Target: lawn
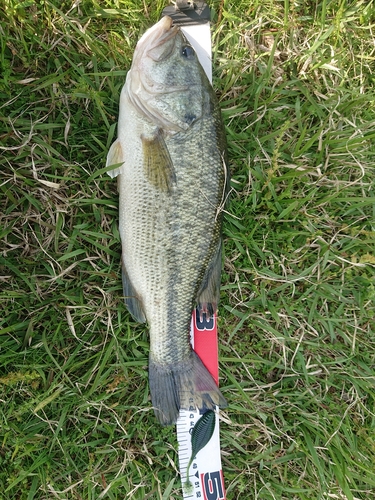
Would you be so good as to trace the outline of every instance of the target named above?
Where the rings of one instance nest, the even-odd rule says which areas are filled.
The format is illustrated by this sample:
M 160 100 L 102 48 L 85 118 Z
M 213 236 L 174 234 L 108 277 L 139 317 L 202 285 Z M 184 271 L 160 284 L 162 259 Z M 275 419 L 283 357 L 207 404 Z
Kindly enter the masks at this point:
M 286 500 L 375 499 L 375 1 L 337 0 L 217 0 L 212 2 L 213 84 L 220 101 L 227 132 L 232 188 L 224 224 L 225 255 L 219 316 L 220 386 L 230 406 L 221 412 L 222 460 L 228 499 Z M 147 328 L 132 321 L 122 300 L 116 183 L 104 172 L 107 152 L 116 135 L 119 97 L 138 37 L 159 18 L 168 1 L 157 0 L 0 1 L 0 284 L 0 500 L 181 499 L 175 428 L 157 425 L 149 398 L 147 367 L 149 346 Z

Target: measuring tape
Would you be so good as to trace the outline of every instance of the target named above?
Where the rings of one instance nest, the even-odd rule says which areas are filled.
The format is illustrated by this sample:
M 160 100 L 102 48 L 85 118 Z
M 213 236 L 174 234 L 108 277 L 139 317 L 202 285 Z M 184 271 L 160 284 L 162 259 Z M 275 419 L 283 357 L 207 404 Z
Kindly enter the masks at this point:
M 179 447 L 178 451 L 180 471 L 184 499 L 222 500 L 226 499 L 220 452 L 219 419 L 219 410 L 217 406 L 215 411 L 209 415 L 209 422 L 203 422 L 204 427 L 208 427 L 207 434 L 212 428 L 212 434 L 207 443 L 195 456 L 193 449 L 193 432 L 208 413 L 201 415 L 199 411 L 194 408 L 180 411 L 176 426 Z M 198 310 L 194 310 L 191 327 L 191 343 L 195 351 L 206 366 L 217 383 L 218 379 L 218 348 L 216 315 L 207 320 L 204 313 L 201 321 Z
M 220 452 L 219 419 L 219 407 L 214 412 L 210 410 L 202 415 L 193 407 L 187 410 L 181 408 L 176 425 L 178 444 L 179 465 L 184 499 L 222 500 L 226 499 Z M 204 2 L 189 0 L 176 0 L 175 5 L 164 9 L 163 14 L 171 17 L 175 25 L 179 26 L 186 37 L 193 47 L 203 68 L 212 84 L 212 60 L 210 22 L 210 9 Z M 218 385 L 218 348 L 216 315 L 208 319 L 204 312 L 201 318 L 197 309 L 192 314 L 191 331 L 191 345 Z

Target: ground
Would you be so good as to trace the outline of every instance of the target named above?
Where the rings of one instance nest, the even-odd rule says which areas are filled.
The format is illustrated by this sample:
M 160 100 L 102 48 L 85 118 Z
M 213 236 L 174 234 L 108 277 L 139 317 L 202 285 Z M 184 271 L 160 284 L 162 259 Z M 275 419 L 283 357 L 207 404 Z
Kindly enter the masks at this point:
M 227 133 L 231 175 L 231 193 L 224 224 L 225 257 L 219 310 L 220 386 L 230 406 L 221 413 L 222 460 L 228 499 L 244 498 L 264 500 L 375 499 L 375 317 L 375 149 L 374 69 L 375 52 L 375 6 L 373 1 L 329 0 L 316 1 L 212 1 L 213 84 L 220 101 Z M 157 426 L 150 402 L 147 382 L 148 328 L 133 322 L 122 301 L 116 183 L 105 174 L 105 156 L 116 135 L 119 95 L 139 36 L 158 19 L 167 2 L 139 0 L 95 1 L 0 1 L 0 187 L 2 195 L 0 214 L 0 282 L 0 499 L 181 499 L 175 429 Z

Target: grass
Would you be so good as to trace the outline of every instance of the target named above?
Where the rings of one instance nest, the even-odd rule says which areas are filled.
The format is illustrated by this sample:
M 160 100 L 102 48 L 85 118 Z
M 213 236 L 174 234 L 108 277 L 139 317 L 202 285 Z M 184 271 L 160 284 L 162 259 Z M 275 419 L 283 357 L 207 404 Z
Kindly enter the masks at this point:
M 375 183 L 375 111 L 373 66 L 375 58 L 375 5 L 373 1 L 328 0 L 312 1 L 214 1 L 213 38 L 214 84 L 220 98 L 228 137 L 233 189 L 224 228 L 226 252 L 219 317 L 221 388 L 230 405 L 222 415 L 221 434 L 224 472 L 228 499 L 247 498 L 263 500 L 375 499 Z M 138 36 L 158 19 L 167 2 L 132 0 L 71 2 L 2 0 L 0 7 L 0 186 L 2 203 L 0 213 L 1 254 L 0 375 L 0 499 L 181 499 L 174 429 L 157 427 L 150 404 L 147 382 L 148 337 L 146 328 L 131 321 L 121 298 L 116 186 L 103 171 L 107 151 L 115 135 L 119 96 Z

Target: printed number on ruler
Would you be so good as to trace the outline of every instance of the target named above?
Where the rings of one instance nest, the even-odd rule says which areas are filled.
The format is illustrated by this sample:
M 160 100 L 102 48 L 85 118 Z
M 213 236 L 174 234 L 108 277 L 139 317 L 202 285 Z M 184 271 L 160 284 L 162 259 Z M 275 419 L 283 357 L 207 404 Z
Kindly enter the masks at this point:
M 203 495 L 204 500 L 225 500 L 225 492 L 223 475 L 221 470 L 214 472 L 208 472 L 201 475 L 201 480 Z
M 215 326 L 215 316 L 211 316 L 208 320 L 206 313 L 203 313 L 201 318 L 198 308 L 196 308 L 194 318 L 195 316 L 195 326 L 197 330 L 202 331 L 210 331 L 214 330 Z

